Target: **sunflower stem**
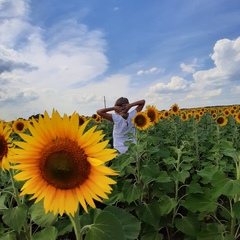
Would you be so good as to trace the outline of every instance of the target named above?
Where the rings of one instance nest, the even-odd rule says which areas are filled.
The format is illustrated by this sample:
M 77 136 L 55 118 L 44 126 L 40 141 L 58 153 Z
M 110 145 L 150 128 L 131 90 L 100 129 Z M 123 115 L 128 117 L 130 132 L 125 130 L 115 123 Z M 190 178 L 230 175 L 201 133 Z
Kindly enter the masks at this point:
M 14 191 L 14 195 L 17 205 L 20 206 L 22 204 L 20 198 L 18 190 L 15 186 L 14 178 L 14 174 L 12 169 L 10 167 L 9 172 L 10 176 L 12 185 Z M 23 227 L 25 234 L 27 240 L 30 240 L 31 238 L 31 227 L 28 227 L 27 225 L 27 221 L 25 221 L 23 225 Z
M 69 217 L 74 229 L 75 234 L 76 238 L 76 240 L 82 240 L 81 229 L 79 218 L 79 214 L 77 213 L 79 213 L 78 208 L 76 212 L 75 213 L 73 217 L 70 213 Z

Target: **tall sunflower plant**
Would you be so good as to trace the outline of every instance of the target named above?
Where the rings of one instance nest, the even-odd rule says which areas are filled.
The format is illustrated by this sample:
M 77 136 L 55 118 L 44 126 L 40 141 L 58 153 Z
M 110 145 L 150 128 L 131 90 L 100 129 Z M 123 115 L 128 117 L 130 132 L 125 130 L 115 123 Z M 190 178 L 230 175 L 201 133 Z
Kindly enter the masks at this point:
M 108 199 L 113 190 L 113 186 L 117 183 L 118 172 L 107 165 L 117 156 L 116 150 L 108 147 L 110 140 L 106 140 L 102 130 L 97 130 L 98 125 L 88 127 L 90 120 L 79 125 L 79 114 L 73 113 L 70 117 L 66 115 L 62 116 L 54 109 L 51 116 L 46 112 L 37 119 L 32 119 L 27 125 L 27 131 L 17 133 L 18 137 L 14 140 L 10 136 L 13 130 L 1 122 L 0 129 L 0 157 L 2 169 L 1 173 L 2 187 L 0 198 L 0 209 L 2 218 L 0 232 L 0 239 L 15 239 L 19 240 L 50 239 L 86 239 L 136 239 L 140 230 L 140 223 L 136 217 L 120 208 L 103 204 L 103 199 Z

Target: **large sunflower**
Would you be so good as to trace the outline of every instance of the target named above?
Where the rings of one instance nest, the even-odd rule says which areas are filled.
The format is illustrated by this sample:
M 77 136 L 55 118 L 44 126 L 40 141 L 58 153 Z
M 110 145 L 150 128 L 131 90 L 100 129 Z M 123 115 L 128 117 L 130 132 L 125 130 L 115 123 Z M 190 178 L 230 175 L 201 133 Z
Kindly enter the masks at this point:
M 9 169 L 9 163 L 8 159 L 11 154 L 12 150 L 11 148 L 12 146 L 12 139 L 10 136 L 12 130 L 5 122 L 1 121 L 0 122 L 0 166 L 4 171 Z
M 143 112 L 139 112 L 133 117 L 132 122 L 135 126 L 137 128 L 141 130 L 145 130 L 146 129 L 151 125 L 152 125 L 148 116 Z
M 106 193 L 110 193 L 112 189 L 109 185 L 117 183 L 106 175 L 117 175 L 117 173 L 104 164 L 117 156 L 116 150 L 105 148 L 109 141 L 102 141 L 103 136 L 102 131 L 95 131 L 97 126 L 92 127 L 87 132 L 85 129 L 88 122 L 86 121 L 83 125 L 79 126 L 79 114 L 73 113 L 70 119 L 66 114 L 62 118 L 57 111 L 53 110 L 52 115 L 51 119 L 46 111 L 44 117 L 40 117 L 37 123 L 33 118 L 33 125 L 28 124 L 28 126 L 31 136 L 23 133 L 19 135 L 26 142 L 16 142 L 16 145 L 21 148 L 15 150 L 17 155 L 10 160 L 15 165 L 11 167 L 22 172 L 15 174 L 15 179 L 21 181 L 26 181 L 21 190 L 21 195 L 28 194 L 33 194 L 32 199 L 36 199 L 35 203 L 44 199 L 44 207 L 46 212 L 51 211 L 55 214 L 63 215 L 63 213 L 74 215 L 78 207 L 79 202 L 87 213 L 87 208 L 86 201 L 92 208 L 96 208 L 93 200 L 102 201 L 99 197 L 107 199 Z

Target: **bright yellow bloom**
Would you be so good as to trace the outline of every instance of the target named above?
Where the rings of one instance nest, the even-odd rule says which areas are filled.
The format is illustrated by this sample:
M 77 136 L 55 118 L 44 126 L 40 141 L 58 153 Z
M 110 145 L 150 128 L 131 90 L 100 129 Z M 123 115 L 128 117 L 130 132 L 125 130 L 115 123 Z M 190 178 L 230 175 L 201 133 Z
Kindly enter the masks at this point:
M 220 126 L 225 126 L 226 125 L 228 121 L 226 117 L 224 116 L 220 116 L 216 119 L 216 123 Z
M 10 136 L 12 129 L 2 121 L 0 121 L 0 166 L 4 171 L 9 169 L 9 162 L 8 160 L 10 155 L 12 155 L 12 139 Z
M 146 129 L 150 126 L 152 125 L 149 118 L 146 113 L 142 112 L 138 112 L 134 117 L 132 120 L 132 122 L 135 126 L 137 128 L 141 130 L 145 130 Z
M 235 117 L 235 119 L 239 124 L 240 122 L 240 112 L 238 112 Z
M 170 111 L 173 115 L 178 115 L 179 111 L 179 108 L 178 103 L 177 105 L 176 103 L 172 105 Z
M 28 126 L 31 136 L 23 133 L 18 135 L 26 142 L 15 142 L 20 149 L 15 149 L 16 155 L 10 160 L 15 165 L 11 167 L 22 172 L 15 174 L 15 179 L 21 181 L 26 181 L 21 190 L 21 195 L 28 194 L 33 194 L 31 199 L 36 199 L 37 202 L 43 199 L 45 212 L 53 211 L 53 213 L 63 215 L 64 213 L 74 215 L 78 208 L 79 202 L 87 213 L 87 202 L 92 208 L 96 208 L 93 200 L 102 201 L 100 198 L 108 199 L 107 193 L 111 193 L 112 188 L 108 185 L 117 183 L 107 176 L 118 174 L 115 171 L 105 165 L 105 163 L 111 160 L 117 155 L 116 150 L 106 148 L 108 141 L 102 141 L 104 136 L 100 130 L 95 132 L 96 126 L 92 127 L 87 132 L 85 129 L 88 122 L 79 126 L 79 114 L 73 113 L 70 118 L 65 114 L 62 118 L 57 111 L 53 110 L 51 119 L 46 111 L 44 117 L 40 117 L 38 122 L 32 118 L 33 126 L 29 122 Z
M 153 124 L 157 122 L 158 122 L 159 118 L 158 117 L 158 111 L 155 106 L 149 106 L 149 104 L 146 108 L 145 112 L 146 114 L 149 118 L 151 123 Z
M 16 119 L 18 120 L 14 121 L 12 127 L 14 132 L 17 133 L 23 133 L 27 128 L 27 120 L 23 119 Z

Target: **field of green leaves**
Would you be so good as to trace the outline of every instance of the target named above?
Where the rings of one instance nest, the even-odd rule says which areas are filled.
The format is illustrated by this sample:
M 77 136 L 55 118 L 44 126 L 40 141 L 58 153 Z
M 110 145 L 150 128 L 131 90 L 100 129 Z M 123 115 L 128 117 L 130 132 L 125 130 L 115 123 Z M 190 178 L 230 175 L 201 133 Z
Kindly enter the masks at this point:
M 48 239 L 121 240 L 233 240 L 240 239 L 240 110 L 239 105 L 180 110 L 176 104 L 169 111 L 159 111 L 152 106 L 147 108 L 140 118 L 134 122 L 137 129 L 136 137 L 137 143 L 125 142 L 129 147 L 128 151 L 106 163 L 108 167 L 118 172 L 118 176 L 110 177 L 117 182 L 111 186 L 112 190 L 107 199 L 96 201 L 96 208 L 88 207 L 88 214 L 80 207 L 76 222 L 72 221 L 67 214 L 55 215 L 51 212 L 45 213 L 42 201 L 35 203 L 28 195 L 18 196 L 23 183 L 14 180 L 13 171 L 1 171 L 0 214 L 0 240 Z M 105 134 L 103 139 L 109 141 L 108 148 L 112 148 L 112 124 L 95 116 L 90 118 L 87 128 L 96 127 L 96 131 L 101 131 Z M 13 139 L 22 140 L 16 131 L 11 134 Z M 150 121 L 143 121 L 146 115 Z M 79 225 L 79 229 L 74 225 L 77 221 Z M 75 234 L 78 230 L 81 234 Z

